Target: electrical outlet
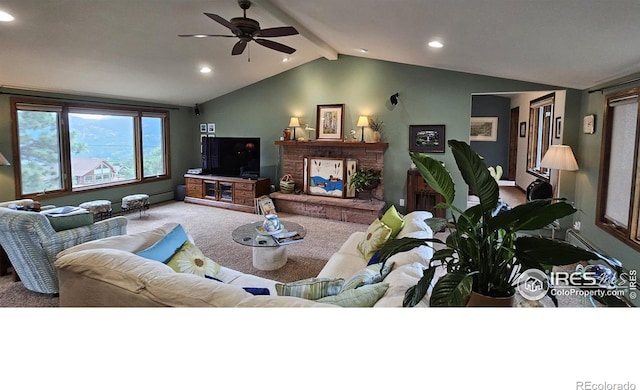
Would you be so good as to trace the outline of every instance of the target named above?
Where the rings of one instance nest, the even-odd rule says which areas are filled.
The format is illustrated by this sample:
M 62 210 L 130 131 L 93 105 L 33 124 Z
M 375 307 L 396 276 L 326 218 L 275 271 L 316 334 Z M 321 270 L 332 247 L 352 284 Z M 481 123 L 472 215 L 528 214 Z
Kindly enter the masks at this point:
M 401 206 L 401 207 L 405 205 L 405 201 L 404 199 L 400 199 L 399 202 L 399 206 Z
M 578 231 L 580 231 L 581 226 L 581 222 L 579 221 L 575 221 L 573 225 L 573 228 Z

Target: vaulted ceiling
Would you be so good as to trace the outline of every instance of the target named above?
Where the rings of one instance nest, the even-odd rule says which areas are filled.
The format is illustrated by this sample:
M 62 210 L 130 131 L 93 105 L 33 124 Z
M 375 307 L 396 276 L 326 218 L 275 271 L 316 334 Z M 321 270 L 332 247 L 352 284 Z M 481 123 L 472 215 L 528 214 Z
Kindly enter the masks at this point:
M 0 24 L 0 87 L 12 87 L 110 97 L 122 97 L 136 100 L 189 106 L 209 100 L 319 58 L 334 60 L 341 54 L 542 83 L 571 88 L 584 89 L 640 70 L 640 1 L 631 0 L 254 0 L 246 16 L 257 20 L 263 28 L 293 25 L 300 35 L 270 39 L 297 49 L 290 56 L 251 42 L 241 55 L 231 56 L 236 37 L 182 38 L 178 34 L 230 34 L 227 28 L 206 16 L 204 12 L 216 14 L 227 20 L 243 14 L 236 0 L 0 0 L 0 10 L 14 15 L 15 21 Z M 445 46 L 438 49 L 428 47 L 427 42 L 439 39 Z M 206 65 L 212 68 L 211 74 L 200 73 L 199 68 Z

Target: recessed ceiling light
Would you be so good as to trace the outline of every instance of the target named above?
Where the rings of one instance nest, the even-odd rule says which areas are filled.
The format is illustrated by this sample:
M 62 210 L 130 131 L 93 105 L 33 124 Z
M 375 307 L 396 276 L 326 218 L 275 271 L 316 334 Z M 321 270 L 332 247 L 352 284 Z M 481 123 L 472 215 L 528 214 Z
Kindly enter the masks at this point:
M 281 59 L 283 60 L 282 61 L 283 63 L 291 61 L 290 60 L 290 58 L 286 57 L 285 57 Z
M 360 51 L 362 53 L 367 53 L 368 51 L 368 50 L 364 48 L 361 48 L 357 50 Z
M 204 34 L 198 34 L 193 36 L 193 37 L 200 38 L 204 38 L 208 36 Z
M 4 11 L 0 11 L 0 22 L 10 22 L 14 20 L 15 18 L 11 15 L 8 13 Z
M 208 73 L 212 72 L 212 69 L 211 68 L 207 66 L 204 66 L 200 68 L 200 72 L 203 73 Z
M 434 40 L 428 43 L 429 46 L 433 48 L 442 48 L 444 46 L 440 41 Z

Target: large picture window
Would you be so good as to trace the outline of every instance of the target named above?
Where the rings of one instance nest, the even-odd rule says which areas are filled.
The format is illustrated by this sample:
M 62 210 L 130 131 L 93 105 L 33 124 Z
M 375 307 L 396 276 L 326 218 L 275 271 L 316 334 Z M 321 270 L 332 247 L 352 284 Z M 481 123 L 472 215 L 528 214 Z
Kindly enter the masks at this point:
M 552 130 L 555 94 L 550 94 L 532 101 L 530 104 L 529 130 L 527 160 L 527 171 L 533 175 L 549 179 L 550 175 L 549 170 L 540 166 L 541 161 L 551 144 L 552 140 Z
M 635 88 L 608 95 L 607 94 L 603 125 L 603 139 L 601 149 L 601 166 L 598 189 L 597 218 L 596 225 L 637 249 L 640 249 L 639 215 L 640 211 L 640 191 L 637 190 L 640 185 L 640 174 L 638 156 L 640 151 L 639 118 L 638 114 L 640 89 Z
M 168 112 L 80 105 L 65 103 L 12 99 L 12 108 L 15 114 L 14 131 L 20 160 L 16 175 L 19 197 L 60 194 L 138 182 L 159 178 L 166 178 L 168 174 L 167 136 L 168 132 Z

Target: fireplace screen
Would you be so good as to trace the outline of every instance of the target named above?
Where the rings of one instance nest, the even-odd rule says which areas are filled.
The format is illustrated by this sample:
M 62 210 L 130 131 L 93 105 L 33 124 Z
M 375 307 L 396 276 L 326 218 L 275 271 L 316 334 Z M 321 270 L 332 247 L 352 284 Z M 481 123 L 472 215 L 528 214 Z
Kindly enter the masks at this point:
M 305 160 L 307 168 L 305 182 L 307 185 L 306 192 L 311 195 L 325 196 L 343 198 L 355 196 L 355 190 L 348 188 L 348 182 L 351 176 L 356 170 L 357 161 L 354 159 L 321 157 L 310 157 Z

